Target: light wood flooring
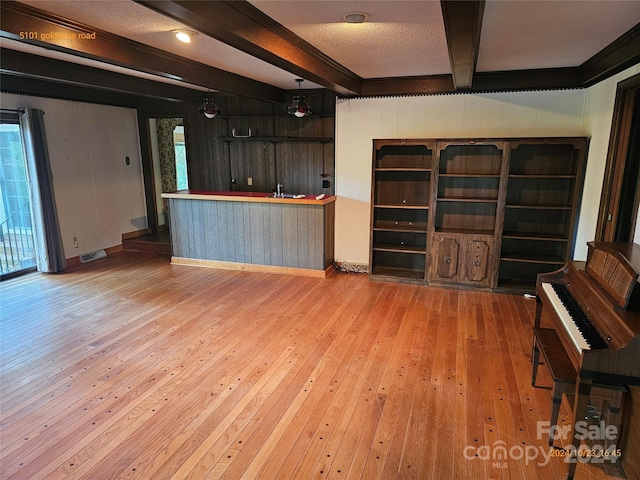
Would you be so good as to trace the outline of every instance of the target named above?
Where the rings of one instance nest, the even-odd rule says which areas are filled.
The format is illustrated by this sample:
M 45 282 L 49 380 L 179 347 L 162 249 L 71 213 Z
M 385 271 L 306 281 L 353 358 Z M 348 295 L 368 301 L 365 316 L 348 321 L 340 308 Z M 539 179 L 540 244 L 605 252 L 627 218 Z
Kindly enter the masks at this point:
M 170 265 L 167 256 L 124 251 L 58 275 L 35 274 L 1 283 L 1 401 L 0 462 L 2 479 L 348 479 L 563 479 L 567 468 L 561 458 L 543 458 L 550 453 L 545 436 L 537 435 L 537 421 L 550 418 L 550 390 L 530 387 L 531 329 L 535 302 L 522 297 L 370 281 L 365 274 L 334 274 L 325 279 L 229 271 Z M 576 479 L 612 479 L 622 475 L 616 468 L 579 464 Z M 484 458 L 500 452 L 500 445 L 509 451 L 505 459 Z M 541 366 L 540 382 L 549 381 Z

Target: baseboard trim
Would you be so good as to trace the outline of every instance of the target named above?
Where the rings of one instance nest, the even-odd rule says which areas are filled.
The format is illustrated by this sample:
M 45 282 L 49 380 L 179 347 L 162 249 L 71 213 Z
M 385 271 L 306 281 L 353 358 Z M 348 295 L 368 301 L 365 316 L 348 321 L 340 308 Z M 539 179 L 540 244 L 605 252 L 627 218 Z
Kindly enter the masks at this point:
M 194 266 L 199 267 L 223 269 L 227 270 L 244 271 L 262 273 L 269 273 L 293 275 L 320 278 L 324 278 L 333 271 L 333 265 L 324 270 L 317 270 L 301 268 L 265 265 L 209 260 L 196 259 L 172 256 L 171 263 L 175 265 Z
M 123 246 L 124 245 L 120 244 L 118 245 L 117 245 L 110 247 L 104 249 L 107 255 L 109 255 L 123 251 Z

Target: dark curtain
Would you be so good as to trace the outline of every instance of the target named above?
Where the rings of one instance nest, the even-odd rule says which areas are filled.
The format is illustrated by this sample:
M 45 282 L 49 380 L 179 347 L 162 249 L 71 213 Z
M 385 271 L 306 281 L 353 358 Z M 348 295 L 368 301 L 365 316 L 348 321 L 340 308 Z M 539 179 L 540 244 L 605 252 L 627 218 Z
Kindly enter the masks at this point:
M 38 270 L 44 272 L 62 272 L 66 267 L 66 263 L 58 220 L 51 169 L 44 123 L 44 111 L 37 109 L 26 109 L 20 119 L 24 140 L 26 156 L 27 170 L 30 180 L 32 200 L 32 207 L 36 232 L 36 254 Z

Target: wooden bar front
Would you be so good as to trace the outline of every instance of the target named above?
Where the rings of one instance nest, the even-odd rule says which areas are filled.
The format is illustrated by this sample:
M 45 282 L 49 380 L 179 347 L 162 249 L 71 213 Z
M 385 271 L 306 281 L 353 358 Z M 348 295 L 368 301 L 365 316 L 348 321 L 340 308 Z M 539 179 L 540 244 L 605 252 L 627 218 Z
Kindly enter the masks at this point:
M 169 201 L 169 213 L 172 244 L 172 263 L 231 269 L 293 274 L 324 277 L 333 265 L 334 245 L 335 195 L 317 200 L 312 195 L 301 198 L 275 198 L 267 193 L 245 192 L 206 192 L 181 191 L 161 195 Z

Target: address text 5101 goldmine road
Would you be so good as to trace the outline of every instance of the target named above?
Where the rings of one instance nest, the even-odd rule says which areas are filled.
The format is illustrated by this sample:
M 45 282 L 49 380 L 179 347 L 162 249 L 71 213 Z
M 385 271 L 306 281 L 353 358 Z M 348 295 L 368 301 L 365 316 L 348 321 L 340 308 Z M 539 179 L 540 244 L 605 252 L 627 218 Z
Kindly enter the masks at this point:
M 50 32 L 28 31 L 21 31 L 19 34 L 20 39 L 48 41 L 53 40 L 91 40 L 96 39 L 96 32 Z

